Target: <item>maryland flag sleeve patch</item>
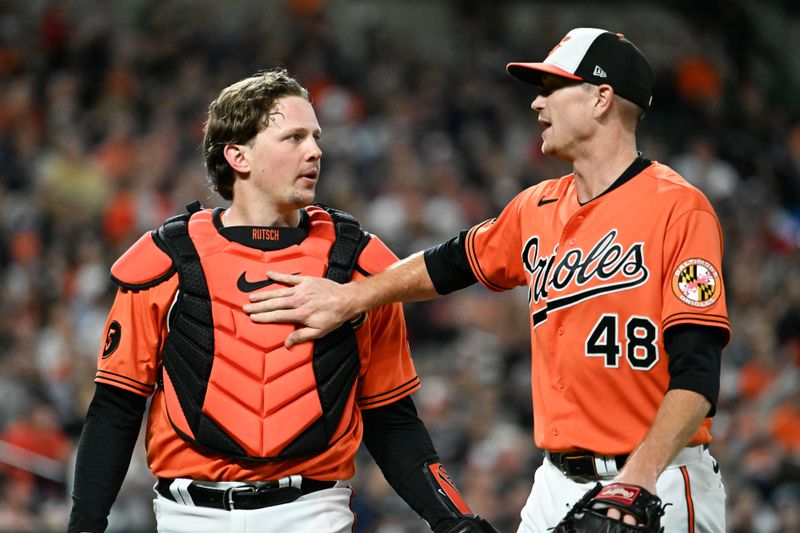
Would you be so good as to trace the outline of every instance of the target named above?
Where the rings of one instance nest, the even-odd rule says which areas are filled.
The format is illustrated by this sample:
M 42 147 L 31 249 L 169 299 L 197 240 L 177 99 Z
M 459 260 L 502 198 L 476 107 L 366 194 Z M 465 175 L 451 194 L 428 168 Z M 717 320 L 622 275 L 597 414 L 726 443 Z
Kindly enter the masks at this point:
M 710 263 L 702 259 L 693 258 L 682 262 L 674 272 L 672 286 L 674 295 L 684 303 L 692 307 L 701 308 L 709 307 L 717 301 L 721 293 L 721 285 L 720 276 L 716 268 Z

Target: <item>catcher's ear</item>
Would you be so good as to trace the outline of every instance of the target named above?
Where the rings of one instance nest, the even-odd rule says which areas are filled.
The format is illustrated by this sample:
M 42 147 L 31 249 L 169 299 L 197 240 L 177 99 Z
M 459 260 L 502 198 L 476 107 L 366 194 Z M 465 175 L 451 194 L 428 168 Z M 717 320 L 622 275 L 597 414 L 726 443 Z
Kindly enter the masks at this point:
M 223 150 L 223 155 L 228 163 L 234 171 L 240 174 L 245 174 L 250 172 L 250 167 L 248 157 L 248 148 L 246 145 L 234 144 L 227 144 Z

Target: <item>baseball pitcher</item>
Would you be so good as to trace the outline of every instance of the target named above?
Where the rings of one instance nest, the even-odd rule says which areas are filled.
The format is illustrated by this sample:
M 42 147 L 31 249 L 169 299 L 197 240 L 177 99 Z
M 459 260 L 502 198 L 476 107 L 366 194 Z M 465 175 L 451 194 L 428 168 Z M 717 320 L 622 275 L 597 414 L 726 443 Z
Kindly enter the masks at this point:
M 528 295 L 532 362 L 532 389 L 536 445 L 546 451 L 543 465 L 535 472 L 532 492 L 521 514 L 520 533 L 612 531 L 725 531 L 725 493 L 717 464 L 709 452 L 711 421 L 718 395 L 721 352 L 730 335 L 722 273 L 722 233 L 714 210 L 704 195 L 666 165 L 648 159 L 636 149 L 636 127 L 650 106 L 655 75 L 643 53 L 622 35 L 591 27 L 571 30 L 542 62 L 513 62 L 506 67 L 511 76 L 540 89 L 531 104 L 542 130 L 542 152 L 572 164 L 572 173 L 523 190 L 497 216 L 370 279 L 344 285 L 277 273 L 270 277 L 290 287 L 254 295 L 246 308 L 254 321 L 301 322 L 305 326 L 287 337 L 287 345 L 317 336 L 364 310 L 387 302 L 434 298 L 477 282 L 496 292 L 525 286 Z

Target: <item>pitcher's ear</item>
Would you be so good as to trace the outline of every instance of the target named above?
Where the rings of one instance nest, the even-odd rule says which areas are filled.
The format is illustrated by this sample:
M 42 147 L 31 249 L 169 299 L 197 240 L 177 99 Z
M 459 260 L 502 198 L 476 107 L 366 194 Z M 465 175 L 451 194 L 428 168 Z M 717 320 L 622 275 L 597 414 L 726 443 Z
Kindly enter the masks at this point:
M 614 99 L 614 90 L 610 85 L 606 84 L 597 86 L 597 93 L 596 91 L 597 98 L 595 106 L 595 116 L 598 117 L 608 112 Z

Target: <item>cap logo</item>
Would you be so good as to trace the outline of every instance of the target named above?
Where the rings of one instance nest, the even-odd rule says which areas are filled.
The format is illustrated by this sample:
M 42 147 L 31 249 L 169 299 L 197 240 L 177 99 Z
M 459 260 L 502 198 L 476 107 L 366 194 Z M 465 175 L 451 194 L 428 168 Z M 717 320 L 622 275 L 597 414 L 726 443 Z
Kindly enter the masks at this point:
M 547 57 L 549 57 L 559 48 L 565 43 L 572 38 L 571 37 L 570 35 L 566 35 L 553 49 L 549 52 Z
M 606 73 L 601 67 L 596 65 L 593 72 L 594 76 L 603 78 L 607 78 L 607 74 Z

